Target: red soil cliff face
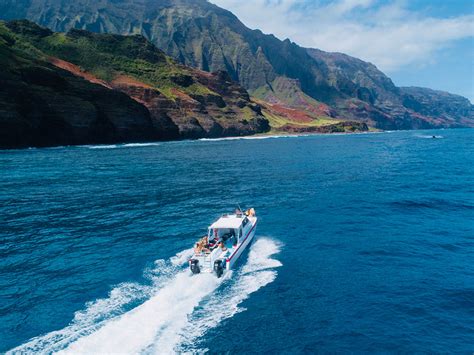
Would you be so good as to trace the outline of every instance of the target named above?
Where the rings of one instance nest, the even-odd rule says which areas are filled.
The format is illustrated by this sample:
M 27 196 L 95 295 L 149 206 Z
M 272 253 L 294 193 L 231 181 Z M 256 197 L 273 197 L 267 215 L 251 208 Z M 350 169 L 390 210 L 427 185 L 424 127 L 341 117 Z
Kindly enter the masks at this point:
M 98 78 L 91 74 L 84 71 L 78 66 L 66 61 L 53 57 L 49 58 L 50 63 L 59 68 L 63 69 L 92 83 L 98 84 L 106 87 L 110 89 L 112 88 L 104 81 Z
M 193 76 L 185 79 L 193 82 L 197 82 L 209 88 L 214 93 L 190 95 L 175 88 L 171 89 L 173 100 L 164 95 L 160 90 L 137 79 L 127 75 L 119 75 L 109 82 L 102 80 L 71 63 L 57 58 L 50 58 L 50 63 L 92 83 L 100 85 L 112 90 L 121 91 L 148 109 L 155 129 L 167 131 L 173 137 L 190 138 L 213 137 L 236 135 L 246 135 L 265 132 L 269 129 L 268 121 L 264 119 L 259 105 L 252 103 L 247 92 L 236 83 L 235 84 L 225 72 L 209 73 L 198 70 L 192 70 Z

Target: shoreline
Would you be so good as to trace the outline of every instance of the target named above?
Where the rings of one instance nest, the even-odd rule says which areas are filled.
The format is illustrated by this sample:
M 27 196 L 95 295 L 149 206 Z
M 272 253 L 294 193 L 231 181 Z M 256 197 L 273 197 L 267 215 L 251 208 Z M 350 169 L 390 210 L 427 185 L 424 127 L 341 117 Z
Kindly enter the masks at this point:
M 456 127 L 454 128 L 440 128 L 404 130 L 381 130 L 361 132 L 346 132 L 324 133 L 317 132 L 305 133 L 287 133 L 283 132 L 279 133 L 275 132 L 243 136 L 234 136 L 211 138 L 183 139 L 173 140 L 154 141 L 134 142 L 98 143 L 68 145 L 48 146 L 34 147 L 0 148 L 0 152 L 7 151 L 26 150 L 49 149 L 54 150 L 68 148 L 73 148 L 106 149 L 124 148 L 157 146 L 170 143 L 191 142 L 210 142 L 240 140 L 258 140 L 269 139 L 292 138 L 319 136 L 341 136 L 364 135 L 403 132 L 412 132 L 433 131 L 457 129 L 474 129 L 471 127 Z

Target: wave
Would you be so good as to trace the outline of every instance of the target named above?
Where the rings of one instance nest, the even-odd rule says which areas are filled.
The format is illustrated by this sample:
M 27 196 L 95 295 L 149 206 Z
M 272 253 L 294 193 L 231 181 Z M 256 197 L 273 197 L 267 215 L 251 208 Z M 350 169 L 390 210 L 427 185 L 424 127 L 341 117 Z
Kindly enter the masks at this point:
M 126 148 L 147 147 L 158 146 L 162 144 L 161 142 L 152 142 L 148 143 L 131 143 L 123 144 L 103 145 L 95 145 L 81 146 L 90 149 L 109 149 Z
M 394 132 L 399 132 L 397 131 L 368 131 L 366 132 L 354 132 L 346 133 L 348 132 L 334 133 L 322 133 L 314 132 L 308 133 L 272 135 L 265 135 L 243 136 L 228 137 L 214 138 L 204 138 L 198 139 L 198 141 L 205 142 L 223 141 L 242 140 L 258 140 L 271 139 L 292 138 L 311 137 L 315 136 L 334 137 L 343 136 L 366 135 L 387 133 Z
M 128 143 L 130 144 L 125 144 L 120 147 L 122 147 L 126 148 L 133 147 L 144 147 L 159 146 L 163 144 L 161 143 Z
M 235 272 L 229 272 L 223 279 L 218 279 L 213 275 L 204 273 L 194 278 L 188 270 L 183 270 L 183 265 L 192 254 L 192 250 L 184 250 L 168 260 L 157 260 L 152 268 L 145 270 L 145 277 L 151 280 L 151 285 L 144 285 L 137 283 L 126 283 L 118 286 L 111 291 L 108 298 L 95 301 L 86 305 L 86 309 L 76 313 L 70 325 L 63 329 L 32 339 L 27 343 L 9 351 L 9 353 L 39 352 L 44 353 L 134 353 L 150 352 L 168 353 L 189 349 L 195 340 L 224 320 L 243 310 L 239 304 L 259 289 L 272 282 L 277 276 L 276 268 L 282 263 L 270 257 L 281 250 L 277 242 L 267 238 L 257 239 L 251 248 L 247 262 Z M 225 293 L 219 289 L 225 287 Z M 213 297 L 217 292 L 220 297 Z
M 310 134 L 289 134 L 287 135 L 276 135 L 254 136 L 249 136 L 233 137 L 211 138 L 202 138 L 197 141 L 220 141 L 241 140 L 261 140 L 268 139 L 289 138 L 294 138 L 310 136 Z
M 94 145 L 92 146 L 82 146 L 89 149 L 114 149 L 119 147 L 119 145 Z

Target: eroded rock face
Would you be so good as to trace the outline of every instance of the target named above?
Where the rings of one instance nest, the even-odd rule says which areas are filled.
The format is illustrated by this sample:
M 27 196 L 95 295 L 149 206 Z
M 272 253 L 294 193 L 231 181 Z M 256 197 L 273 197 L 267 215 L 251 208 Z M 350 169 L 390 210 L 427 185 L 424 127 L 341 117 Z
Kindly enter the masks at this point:
M 180 139 L 256 134 L 269 130 L 269 125 L 256 104 L 251 101 L 248 93 L 226 74 L 221 72 L 212 74 L 178 65 L 141 37 L 129 37 L 113 35 L 102 35 L 76 30 L 66 35 L 57 34 L 26 21 L 13 21 L 4 25 L 0 23 L 0 62 L 5 70 L 0 73 L 3 84 L 0 88 L 0 147 L 40 146 Z M 165 96 L 161 87 L 168 92 Z
M 372 64 L 340 53 L 329 53 L 314 49 L 308 49 L 308 53 L 322 66 L 327 67 L 327 75 L 332 81 L 332 86 L 349 97 L 349 99 L 340 98 L 335 100 L 333 105 L 338 112 L 346 117 L 362 120 L 380 129 L 424 129 L 424 128 L 474 126 L 474 108 L 467 99 L 454 95 L 421 88 L 397 88 L 390 79 Z
M 171 132 L 175 127 L 178 136 L 185 139 L 210 138 L 235 135 L 235 136 L 248 135 L 265 132 L 270 129 L 269 124 L 263 116 L 260 107 L 256 104 L 251 102 L 248 93 L 239 85 L 231 80 L 229 76 L 221 73 L 212 74 L 198 71 L 194 71 L 192 77 L 188 76 L 185 88 L 196 81 L 211 89 L 212 93 L 190 95 L 177 89 L 173 91 L 176 99 L 170 100 L 159 91 L 135 80 L 115 80 L 108 84 L 115 89 L 122 91 L 148 108 L 154 122 L 158 122 L 163 129 Z
M 0 101 L 0 147 L 5 148 L 37 146 L 45 146 L 143 141 L 166 139 L 170 138 L 165 131 L 154 128 L 149 112 L 145 107 L 121 92 L 114 91 L 88 82 L 61 69 L 35 66 L 20 69 L 17 73 L 0 72 Z
M 434 124 L 442 124 L 446 121 L 450 127 L 470 126 L 472 123 L 471 119 L 474 117 L 474 107 L 469 100 L 461 96 L 451 94 L 446 92 L 416 87 L 400 87 L 404 106 L 421 115 L 426 117 L 430 117 Z

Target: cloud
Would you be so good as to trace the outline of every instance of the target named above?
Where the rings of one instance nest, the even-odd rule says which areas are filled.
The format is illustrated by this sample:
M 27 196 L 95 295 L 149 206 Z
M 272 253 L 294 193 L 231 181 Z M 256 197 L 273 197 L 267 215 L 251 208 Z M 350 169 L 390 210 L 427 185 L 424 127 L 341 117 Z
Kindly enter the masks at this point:
M 257 28 L 267 33 L 272 33 L 282 39 L 288 38 L 303 46 L 317 48 L 328 51 L 343 52 L 373 63 L 384 71 L 392 72 L 409 65 L 425 66 L 431 63 L 437 52 L 449 46 L 456 41 L 474 36 L 474 18 L 472 14 L 446 18 L 432 17 L 422 12 L 408 9 L 406 0 L 338 0 L 330 2 L 319 0 L 254 0 L 250 1 L 234 0 L 210 0 L 214 3 L 233 12 L 250 28 Z

